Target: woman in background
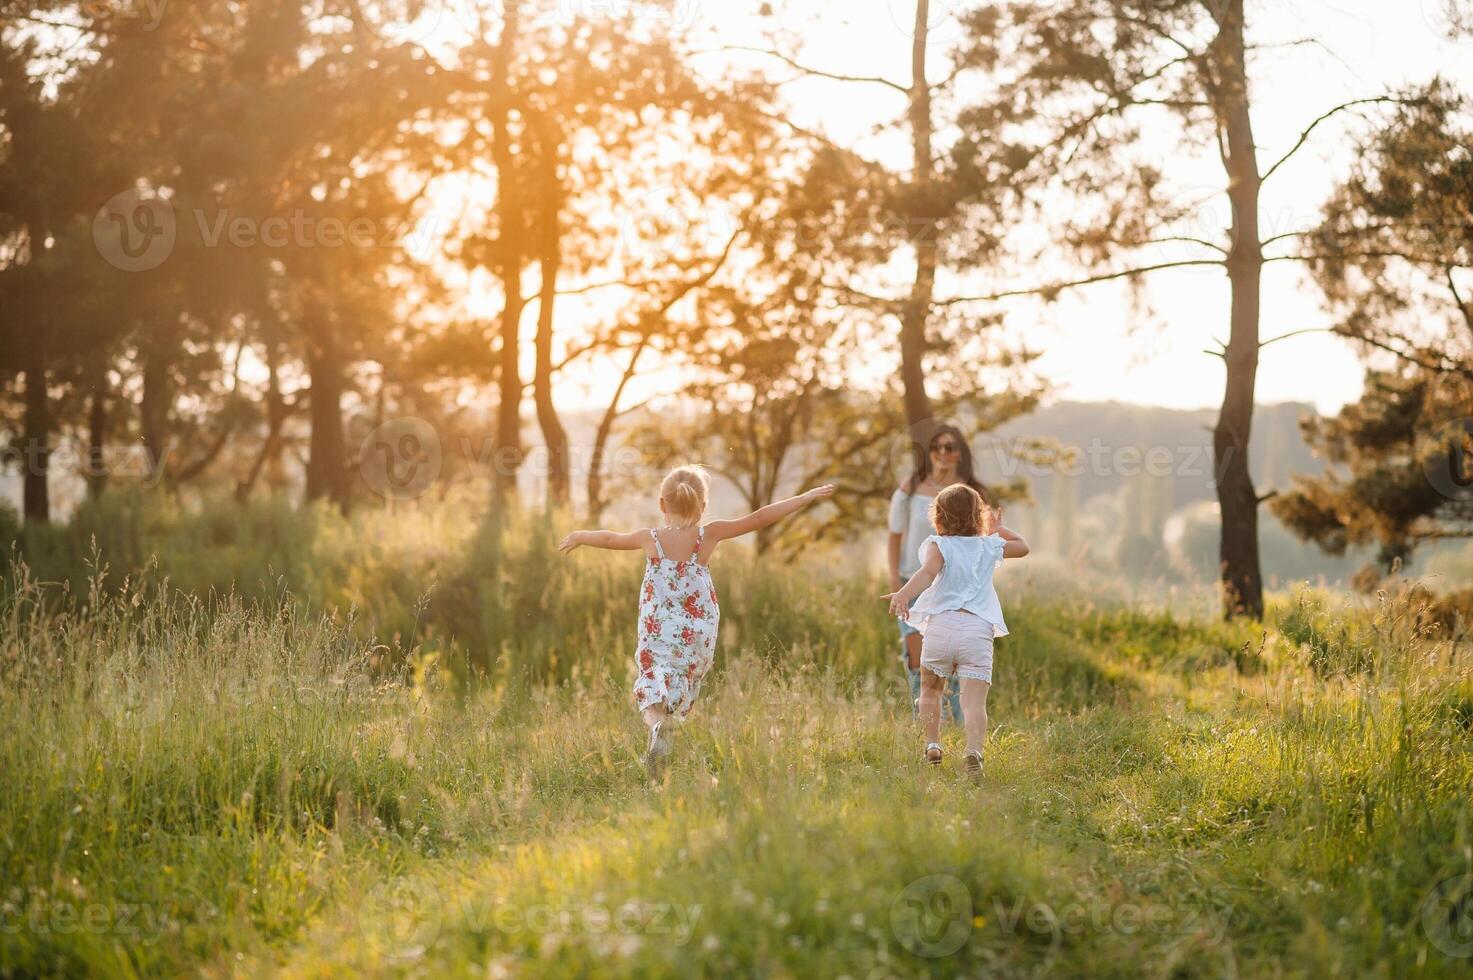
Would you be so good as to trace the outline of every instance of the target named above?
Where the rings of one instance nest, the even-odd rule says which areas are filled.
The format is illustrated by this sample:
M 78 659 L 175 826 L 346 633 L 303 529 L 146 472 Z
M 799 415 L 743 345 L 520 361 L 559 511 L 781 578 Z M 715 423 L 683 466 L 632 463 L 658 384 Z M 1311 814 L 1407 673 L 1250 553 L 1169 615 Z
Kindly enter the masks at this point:
M 912 475 L 892 494 L 889 515 L 888 569 L 891 591 L 895 592 L 920 569 L 919 546 L 932 532 L 929 513 L 932 501 L 941 490 L 952 484 L 961 483 L 977 491 L 989 507 L 992 502 L 984 486 L 974 475 L 972 454 L 960 429 L 945 423 L 933 431 L 924 454 Z M 902 617 L 898 622 L 901 641 L 900 657 L 906 668 L 913 711 L 918 709 L 922 636 Z M 953 720 L 960 724 L 963 720 L 958 682 L 954 676 L 948 684 L 943 698 Z

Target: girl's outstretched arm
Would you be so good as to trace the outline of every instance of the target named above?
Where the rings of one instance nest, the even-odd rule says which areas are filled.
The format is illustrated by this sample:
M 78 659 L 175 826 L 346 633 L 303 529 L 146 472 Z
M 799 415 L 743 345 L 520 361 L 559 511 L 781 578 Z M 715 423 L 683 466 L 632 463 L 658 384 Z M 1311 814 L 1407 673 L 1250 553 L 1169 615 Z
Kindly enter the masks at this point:
M 1004 541 L 1004 558 L 1019 558 L 1027 556 L 1031 552 L 1027 542 L 1019 535 L 1002 524 L 1002 510 L 993 510 L 984 529 L 985 534 L 998 534 Z
M 999 525 L 996 532 L 1004 541 L 1004 558 L 1021 558 L 1027 556 L 1030 552 L 1030 547 L 1024 538 L 1006 527 Z
M 792 514 L 815 501 L 832 496 L 835 491 L 834 485 L 823 485 L 796 496 L 767 505 L 739 519 L 712 522 L 706 526 L 707 540 L 721 540 L 737 537 L 766 527 Z
M 911 601 L 927 588 L 941 571 L 943 564 L 943 558 L 939 549 L 934 542 L 928 542 L 926 555 L 921 567 L 902 588 L 893 593 L 882 595 L 881 598 L 890 600 L 889 610 L 891 614 L 902 618 L 906 616 Z
M 566 536 L 557 548 L 562 553 L 569 553 L 581 546 L 585 546 L 609 550 L 635 550 L 643 548 L 649 536 L 648 528 L 625 532 L 615 532 L 604 530 L 585 530 L 575 531 Z

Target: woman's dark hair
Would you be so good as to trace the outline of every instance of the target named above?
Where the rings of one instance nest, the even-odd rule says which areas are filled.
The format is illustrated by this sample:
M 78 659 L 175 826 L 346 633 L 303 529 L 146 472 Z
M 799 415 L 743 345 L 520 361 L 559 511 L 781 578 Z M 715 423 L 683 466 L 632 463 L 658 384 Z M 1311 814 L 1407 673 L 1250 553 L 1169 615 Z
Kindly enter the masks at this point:
M 926 445 L 919 454 L 916 468 L 906 484 L 907 495 L 914 494 L 919 485 L 931 475 L 931 450 L 942 436 L 950 435 L 961 449 L 957 467 L 957 483 L 963 484 L 978 492 L 984 505 L 991 506 L 991 497 L 984 484 L 975 477 L 973 458 L 970 448 L 960 429 L 950 424 L 941 424 L 932 431 Z

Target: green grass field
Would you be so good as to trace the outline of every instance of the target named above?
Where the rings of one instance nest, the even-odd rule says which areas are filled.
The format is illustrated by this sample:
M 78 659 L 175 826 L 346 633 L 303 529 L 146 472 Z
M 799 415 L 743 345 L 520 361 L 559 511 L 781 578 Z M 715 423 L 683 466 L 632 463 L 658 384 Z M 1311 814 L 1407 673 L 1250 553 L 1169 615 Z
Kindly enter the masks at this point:
M 725 620 L 718 663 L 663 785 L 650 787 L 638 761 L 642 733 L 627 692 L 638 560 L 625 554 L 556 559 L 551 526 L 528 525 L 498 541 L 441 517 L 383 517 L 276 536 L 300 564 L 274 578 L 242 579 L 243 599 L 185 580 L 210 564 L 179 537 L 152 574 L 86 569 L 77 542 L 28 542 L 43 585 L 11 573 L 0 615 L 0 975 L 842 976 L 1470 976 L 1473 962 L 1473 667 L 1421 622 L 1413 599 L 1280 598 L 1265 629 L 1190 620 L 1067 596 L 1004 596 L 1014 634 L 999 645 L 986 779 L 976 786 L 959 777 L 960 733 L 949 729 L 947 766 L 923 768 L 876 580 L 830 578 L 801 565 L 764 572 L 736 549 L 716 562 Z M 262 541 L 286 512 L 240 519 Z M 237 569 L 272 566 L 279 555 L 240 555 Z M 426 550 L 435 527 L 451 544 Z

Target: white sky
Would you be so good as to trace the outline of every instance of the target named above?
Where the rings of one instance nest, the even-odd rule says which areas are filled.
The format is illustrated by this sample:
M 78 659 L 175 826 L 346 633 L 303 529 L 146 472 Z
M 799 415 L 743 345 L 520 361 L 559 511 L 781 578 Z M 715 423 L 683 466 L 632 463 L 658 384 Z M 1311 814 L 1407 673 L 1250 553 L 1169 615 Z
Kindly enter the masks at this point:
M 1229 292 L 1225 276 L 1216 269 L 1186 269 L 1155 275 L 1148 290 L 1156 316 L 1148 323 L 1127 304 L 1124 290 L 1107 285 L 1069 294 L 1052 308 L 1022 301 L 1012 309 L 1009 326 L 1043 354 L 1039 371 L 1056 385 L 1056 396 L 1086 400 L 1109 399 L 1184 408 L 1216 406 L 1222 397 L 1222 361 L 1202 352 L 1226 335 Z M 1255 123 L 1263 170 L 1288 151 L 1311 121 L 1335 105 L 1443 74 L 1473 89 L 1473 45 L 1446 40 L 1436 29 L 1443 0 L 1344 0 L 1249 0 L 1256 17 L 1252 40 L 1267 45 L 1313 37 L 1319 44 L 1263 52 L 1255 65 Z M 907 82 L 913 0 L 879 0 L 845 5 L 837 16 L 833 5 L 796 0 L 774 7 L 777 19 L 804 38 L 802 62 L 835 73 L 876 75 Z M 1327 412 L 1359 396 L 1363 369 L 1352 348 L 1331 336 L 1310 334 L 1265 349 L 1257 387 L 1260 402 L 1306 400 Z M 1350 150 L 1347 137 L 1360 123 L 1348 114 L 1318 129 L 1314 138 L 1265 188 L 1262 218 L 1265 237 L 1313 227 L 1333 177 L 1344 172 Z M 796 119 L 875 156 L 890 155 L 903 167 L 906 147 L 874 138 L 875 126 L 896 117 L 904 109 L 904 97 L 882 87 L 814 80 L 787 87 Z M 1331 325 L 1317 294 L 1291 262 L 1266 269 L 1262 329 L 1264 339 L 1297 330 Z M 762 19 L 710 0 L 685 0 L 684 16 L 694 10 L 717 26 L 726 43 L 757 43 Z M 1194 200 L 1223 185 L 1215 151 L 1201 162 L 1181 161 L 1182 191 Z M 1228 215 L 1225 201 L 1216 198 L 1200 209 L 1200 227 L 1183 233 L 1224 241 Z M 931 7 L 938 58 L 958 32 L 953 13 L 967 5 L 939 0 Z M 1003 288 L 1060 278 L 1057 271 L 1018 283 L 990 283 Z M 966 292 L 965 284 L 940 282 L 937 295 Z
M 1009 308 L 1008 330 L 1043 355 L 1037 366 L 1057 397 L 1090 400 L 1110 399 L 1182 408 L 1213 407 L 1221 400 L 1222 363 L 1202 352 L 1227 333 L 1228 285 L 1217 269 L 1185 269 L 1154 275 L 1147 290 L 1155 316 L 1145 318 L 1128 303 L 1124 288 L 1103 285 L 1067 294 L 1053 307 L 1022 300 Z M 1254 65 L 1255 122 L 1264 169 L 1291 148 L 1309 122 L 1336 104 L 1428 80 L 1439 72 L 1473 92 L 1473 44 L 1452 42 L 1436 29 L 1443 0 L 1249 0 L 1255 43 L 1276 45 L 1311 37 L 1320 43 L 1265 51 Z M 914 0 L 777 0 L 769 17 L 758 16 L 759 0 L 675 0 L 675 19 L 704 47 L 765 43 L 765 32 L 782 27 L 798 39 L 801 61 L 824 70 L 908 81 Z M 876 137 L 876 128 L 892 123 L 904 113 L 904 96 L 881 86 L 807 80 L 785 86 L 794 120 L 905 171 L 909 155 L 904 130 Z M 1263 354 L 1258 383 L 1259 402 L 1309 401 L 1325 412 L 1359 396 L 1363 368 L 1352 348 L 1330 336 L 1311 334 L 1272 345 Z M 1348 134 L 1365 127 L 1350 114 L 1319 129 L 1310 144 L 1265 187 L 1262 220 L 1265 237 L 1315 226 L 1321 201 L 1348 163 Z M 1317 292 L 1291 262 L 1267 267 L 1261 332 L 1264 338 L 1330 324 Z M 1224 180 L 1213 147 L 1198 160 L 1186 158 L 1174 142 L 1163 141 L 1163 156 L 1173 161 L 1182 194 L 1195 201 L 1220 191 Z M 427 0 L 426 13 L 410 33 L 432 45 L 473 28 L 475 0 Z M 618 375 L 610 361 L 590 361 L 564 373 L 559 383 L 560 402 L 603 404 Z M 668 19 L 640 0 L 538 0 L 541 16 L 596 17 L 644 11 Z M 934 78 L 945 74 L 945 51 L 959 33 L 953 13 L 970 5 L 962 0 L 932 0 Z M 937 296 L 1033 285 L 1067 277 L 1071 270 L 1050 269 L 1012 281 L 964 282 L 945 275 L 938 283 Z M 609 316 L 609 294 L 561 298 L 559 312 L 571 328 Z M 446 212 L 428 217 L 427 247 L 450 230 L 474 192 L 446 193 Z M 1224 239 L 1226 202 L 1210 197 L 1187 235 Z M 489 283 L 472 283 L 464 304 L 474 315 L 491 316 L 497 310 Z M 770 67 L 779 78 L 789 73 L 769 59 L 717 53 L 706 56 L 714 73 L 730 60 Z M 639 378 L 629 401 L 680 383 L 669 372 Z M 715 215 L 711 238 L 723 242 L 729 230 Z M 531 331 L 536 312 L 530 310 L 524 328 Z
M 1217 269 L 1187 269 L 1155 275 L 1147 293 L 1154 317 L 1132 310 L 1123 287 L 1099 286 L 1067 294 L 1051 307 L 1023 300 L 1010 307 L 1008 328 L 1043 355 L 1037 366 L 1059 398 L 1125 401 L 1181 408 L 1212 407 L 1221 402 L 1222 361 L 1203 352 L 1226 334 L 1229 293 L 1225 276 Z M 1435 29 L 1443 0 L 1250 0 L 1254 42 L 1270 46 L 1312 37 L 1317 43 L 1262 52 L 1254 66 L 1255 122 L 1263 170 L 1292 147 L 1308 123 L 1335 105 L 1444 75 L 1473 91 L 1473 45 L 1447 40 Z M 813 67 L 841 74 L 882 75 L 903 84 L 908 81 L 913 0 L 874 0 L 842 4 L 797 0 L 772 4 L 772 17 L 757 16 L 758 0 L 679 0 L 674 17 L 716 45 L 764 45 L 764 32 L 780 26 L 801 39 L 800 60 Z M 904 132 L 874 135 L 904 112 L 904 96 L 880 86 L 803 79 L 785 87 L 794 120 L 904 170 L 908 157 Z M 1362 364 L 1347 343 L 1312 333 L 1265 349 L 1258 379 L 1259 402 L 1308 401 L 1330 412 L 1361 392 Z M 1314 227 L 1323 198 L 1350 158 L 1349 134 L 1365 127 L 1354 115 L 1347 114 L 1317 130 L 1314 139 L 1265 187 L 1262 220 L 1265 237 Z M 1316 291 L 1291 262 L 1266 268 L 1262 337 L 1331 325 Z M 1221 189 L 1224 180 L 1214 151 L 1193 162 L 1172 141 L 1162 151 L 1176 161 L 1182 193 L 1195 201 Z M 967 4 L 938 0 L 931 5 L 937 78 L 944 73 L 944 51 L 958 33 L 954 13 Z M 592 364 L 565 379 L 568 386 L 598 402 L 611 385 L 612 364 Z M 640 8 L 637 0 L 543 0 L 559 12 L 584 16 Z M 1228 207 L 1223 199 L 1210 197 L 1189 235 L 1224 241 Z M 1068 274 L 1055 269 L 1015 282 L 976 283 L 985 291 L 1052 281 Z M 672 384 L 671 377 L 649 377 L 633 388 L 632 398 Z M 937 295 L 968 293 L 967 283 L 941 279 Z M 712 55 L 712 71 L 743 55 Z M 754 55 L 745 63 L 769 65 L 780 78 L 788 71 Z

